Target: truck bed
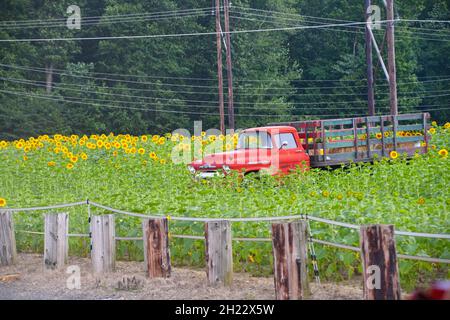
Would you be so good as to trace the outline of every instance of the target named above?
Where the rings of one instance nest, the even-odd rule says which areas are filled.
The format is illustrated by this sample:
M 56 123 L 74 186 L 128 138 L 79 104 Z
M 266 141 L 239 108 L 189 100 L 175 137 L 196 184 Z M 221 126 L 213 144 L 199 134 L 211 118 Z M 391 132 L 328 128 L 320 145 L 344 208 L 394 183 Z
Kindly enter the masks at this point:
M 390 152 L 395 150 L 400 154 L 405 154 L 410 158 L 416 153 L 423 154 L 428 152 L 428 142 L 430 138 L 428 133 L 430 116 L 427 112 L 417 114 L 405 114 L 394 116 L 390 115 L 337 119 L 301 121 L 278 123 L 271 123 L 272 126 L 291 126 L 297 129 L 304 148 L 310 156 L 311 167 L 321 167 L 334 166 L 358 162 L 370 162 L 378 158 L 390 156 Z

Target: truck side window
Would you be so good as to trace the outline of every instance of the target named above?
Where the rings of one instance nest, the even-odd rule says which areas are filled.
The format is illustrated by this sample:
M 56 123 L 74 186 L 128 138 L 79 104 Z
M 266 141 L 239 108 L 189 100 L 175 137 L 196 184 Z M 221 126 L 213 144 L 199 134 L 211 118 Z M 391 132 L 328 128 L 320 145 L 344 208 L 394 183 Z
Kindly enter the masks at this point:
M 240 135 L 238 144 L 237 148 L 240 149 L 259 149 L 257 148 L 271 149 L 272 147 L 272 141 L 270 136 L 267 132 L 261 131 L 254 131 L 256 132 L 252 132 L 244 133 Z
M 283 142 L 285 141 L 289 144 L 282 149 L 294 149 L 298 148 L 298 147 L 293 134 L 291 133 L 282 133 L 275 135 L 275 141 L 278 148 L 280 148 Z

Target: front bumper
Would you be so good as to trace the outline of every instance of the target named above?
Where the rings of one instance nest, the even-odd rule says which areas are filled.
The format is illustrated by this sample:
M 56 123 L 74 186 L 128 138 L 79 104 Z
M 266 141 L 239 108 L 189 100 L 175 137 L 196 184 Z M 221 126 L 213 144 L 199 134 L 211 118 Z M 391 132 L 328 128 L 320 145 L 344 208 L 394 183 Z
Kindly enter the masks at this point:
M 199 179 L 209 179 L 217 177 L 224 177 L 225 175 L 225 173 L 220 171 L 199 171 L 194 174 L 194 178 Z

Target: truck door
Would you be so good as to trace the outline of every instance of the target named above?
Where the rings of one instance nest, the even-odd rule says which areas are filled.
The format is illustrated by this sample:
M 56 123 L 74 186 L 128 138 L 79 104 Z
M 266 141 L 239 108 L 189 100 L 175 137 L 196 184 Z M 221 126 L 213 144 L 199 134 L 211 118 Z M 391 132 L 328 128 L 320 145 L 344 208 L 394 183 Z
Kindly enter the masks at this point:
M 278 150 L 279 158 L 279 167 L 282 171 L 286 173 L 292 170 L 295 170 L 297 166 L 302 167 L 302 161 L 304 161 L 306 166 L 309 166 L 309 158 L 306 154 L 303 148 L 299 143 L 293 133 L 281 133 L 274 135 L 274 144 Z

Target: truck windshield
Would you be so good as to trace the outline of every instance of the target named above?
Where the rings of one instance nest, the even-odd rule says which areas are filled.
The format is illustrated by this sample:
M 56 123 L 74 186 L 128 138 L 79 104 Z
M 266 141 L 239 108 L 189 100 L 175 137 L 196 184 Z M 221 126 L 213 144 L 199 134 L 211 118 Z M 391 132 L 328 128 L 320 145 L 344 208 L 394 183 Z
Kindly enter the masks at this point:
M 256 149 L 261 148 L 268 149 L 272 148 L 272 143 L 270 135 L 267 132 L 263 131 L 256 131 L 252 132 L 242 133 L 239 138 L 237 149 Z

